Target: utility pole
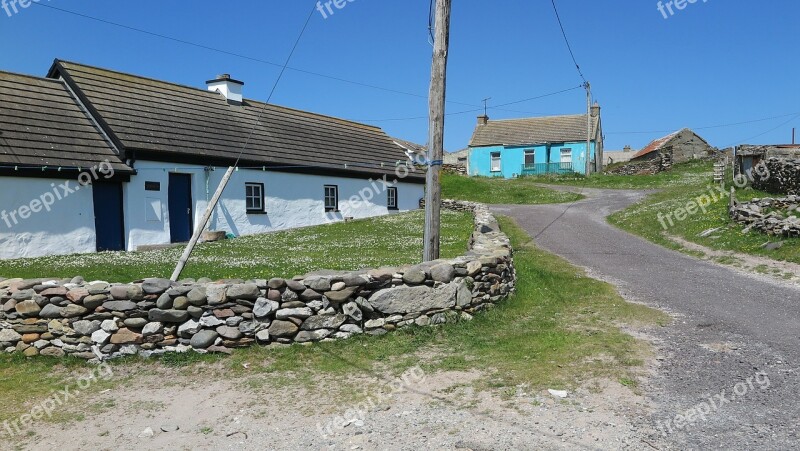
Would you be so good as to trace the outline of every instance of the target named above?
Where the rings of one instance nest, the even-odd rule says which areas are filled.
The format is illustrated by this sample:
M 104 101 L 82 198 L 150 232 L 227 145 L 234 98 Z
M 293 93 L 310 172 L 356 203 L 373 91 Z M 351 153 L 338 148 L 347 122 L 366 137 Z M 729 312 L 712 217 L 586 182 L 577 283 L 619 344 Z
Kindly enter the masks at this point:
M 430 261 L 438 259 L 440 255 L 440 223 L 441 197 L 440 172 L 443 161 L 446 84 L 446 73 L 448 57 L 451 5 L 452 0 L 436 0 L 435 33 L 429 102 L 430 113 L 429 120 L 429 160 L 426 180 L 424 250 L 423 261 Z
M 587 81 L 584 86 L 586 88 L 587 98 L 587 132 L 586 153 L 586 157 L 585 172 L 586 176 L 590 176 L 590 166 L 591 144 L 592 119 L 591 112 L 591 87 L 589 82 Z

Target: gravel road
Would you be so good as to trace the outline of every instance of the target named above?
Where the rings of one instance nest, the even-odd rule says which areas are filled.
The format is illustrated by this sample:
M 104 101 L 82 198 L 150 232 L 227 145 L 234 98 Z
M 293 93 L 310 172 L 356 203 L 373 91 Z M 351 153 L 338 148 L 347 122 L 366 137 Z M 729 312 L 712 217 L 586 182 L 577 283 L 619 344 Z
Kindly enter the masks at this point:
M 645 439 L 653 449 L 800 449 L 797 433 L 800 408 L 800 290 L 795 286 L 740 272 L 663 248 L 615 228 L 605 221 L 607 216 L 642 199 L 647 192 L 585 189 L 588 198 L 570 205 L 496 206 L 494 212 L 514 217 L 535 239 L 538 245 L 588 270 L 592 276 L 615 284 L 626 298 L 668 311 L 677 319 L 673 324 L 655 332 L 654 340 L 660 353 L 654 374 L 642 388 L 655 409 L 638 420 L 639 424 L 657 431 Z

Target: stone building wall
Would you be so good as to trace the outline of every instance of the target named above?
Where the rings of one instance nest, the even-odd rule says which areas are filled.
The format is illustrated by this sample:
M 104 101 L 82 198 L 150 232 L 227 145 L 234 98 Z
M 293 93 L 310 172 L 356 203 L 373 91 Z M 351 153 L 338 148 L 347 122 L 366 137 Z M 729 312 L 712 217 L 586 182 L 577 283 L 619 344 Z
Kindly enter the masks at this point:
M 767 171 L 753 171 L 752 175 L 753 179 L 752 185 L 756 189 L 776 194 L 789 194 L 800 195 L 800 159 L 770 158 L 763 162 Z

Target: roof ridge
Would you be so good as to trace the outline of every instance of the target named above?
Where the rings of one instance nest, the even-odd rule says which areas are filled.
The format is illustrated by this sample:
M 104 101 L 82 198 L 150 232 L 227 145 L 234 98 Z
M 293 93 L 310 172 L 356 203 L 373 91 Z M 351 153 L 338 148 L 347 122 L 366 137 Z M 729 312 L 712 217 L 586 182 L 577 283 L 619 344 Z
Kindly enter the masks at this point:
M 200 92 L 214 94 L 214 92 L 205 89 L 150 77 L 120 71 L 97 66 L 93 66 L 60 59 L 55 59 L 56 63 L 64 63 L 76 66 L 100 70 L 117 74 L 165 84 Z M 245 101 L 255 104 L 265 105 L 312 116 L 340 121 L 370 129 L 382 131 L 384 130 L 377 126 L 362 123 L 330 115 L 317 113 L 277 104 L 263 101 L 251 98 L 244 98 Z
M 558 118 L 577 117 L 585 117 L 587 114 L 567 114 L 563 115 L 557 115 L 539 116 L 520 118 L 495 119 L 494 120 L 490 119 L 488 123 L 497 122 L 505 122 L 518 121 L 540 119 Z

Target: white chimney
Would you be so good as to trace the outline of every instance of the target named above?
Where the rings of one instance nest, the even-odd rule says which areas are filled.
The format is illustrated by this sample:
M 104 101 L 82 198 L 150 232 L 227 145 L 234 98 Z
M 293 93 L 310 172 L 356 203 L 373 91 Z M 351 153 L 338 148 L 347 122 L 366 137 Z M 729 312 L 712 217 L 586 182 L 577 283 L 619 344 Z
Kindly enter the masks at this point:
M 243 88 L 244 83 L 240 81 L 231 78 L 230 74 L 221 74 L 216 79 L 207 81 L 208 90 L 214 92 L 218 92 L 224 96 L 230 104 L 242 104 L 243 100 Z

